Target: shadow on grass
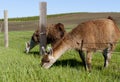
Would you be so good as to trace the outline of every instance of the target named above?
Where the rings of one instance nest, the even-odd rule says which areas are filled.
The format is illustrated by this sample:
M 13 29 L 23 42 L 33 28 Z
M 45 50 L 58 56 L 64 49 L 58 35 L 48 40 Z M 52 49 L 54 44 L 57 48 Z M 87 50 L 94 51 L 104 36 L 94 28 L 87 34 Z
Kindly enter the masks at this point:
M 32 55 L 40 55 L 38 51 L 33 51 L 35 52 L 30 52 L 27 54 Z
M 67 67 L 65 66 L 74 67 L 78 67 L 83 66 L 83 63 L 74 59 L 67 59 L 65 60 L 60 60 L 56 61 L 54 65 L 56 66 L 60 66 Z
M 40 55 L 38 51 L 35 51 L 27 53 L 23 52 L 27 55 L 34 56 L 36 59 L 36 57 L 40 57 Z
M 94 68 L 92 64 L 92 66 L 93 68 L 100 71 L 100 70 L 104 70 L 104 67 L 102 66 L 94 66 Z

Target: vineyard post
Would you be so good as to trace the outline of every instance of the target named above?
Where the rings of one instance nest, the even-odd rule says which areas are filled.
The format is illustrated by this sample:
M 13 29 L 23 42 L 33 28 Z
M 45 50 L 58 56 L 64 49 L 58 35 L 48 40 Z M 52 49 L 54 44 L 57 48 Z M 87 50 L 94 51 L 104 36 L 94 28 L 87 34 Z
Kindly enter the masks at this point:
M 9 46 L 8 39 L 8 11 L 6 10 L 4 10 L 4 44 L 6 48 Z
M 47 3 L 45 2 L 40 2 L 40 11 L 39 22 L 40 36 L 40 53 L 42 56 L 43 52 L 42 47 L 46 48 L 46 41 L 47 43 L 46 38 L 46 29 L 47 19 L 46 12 L 47 8 L 46 10 Z

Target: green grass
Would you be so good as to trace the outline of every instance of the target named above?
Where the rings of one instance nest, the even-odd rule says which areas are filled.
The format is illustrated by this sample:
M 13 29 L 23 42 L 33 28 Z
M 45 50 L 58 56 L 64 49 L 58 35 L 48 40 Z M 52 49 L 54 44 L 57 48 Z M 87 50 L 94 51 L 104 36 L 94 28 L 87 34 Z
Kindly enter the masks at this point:
M 40 53 L 35 53 L 39 51 L 39 47 L 37 46 L 30 52 L 32 53 L 26 54 L 24 52 L 25 46 L 25 42 L 29 40 L 33 32 L 31 31 L 24 31 L 22 32 L 9 32 L 9 48 L 4 48 L 4 44 L 3 33 L 0 33 L 0 82 L 120 82 L 120 53 L 113 54 L 111 61 L 108 67 L 104 69 L 103 66 L 103 58 L 101 53 L 94 53 L 92 63 L 92 71 L 93 72 L 89 73 L 85 71 L 82 63 L 77 52 L 73 50 L 67 51 L 50 69 L 47 69 L 41 68 L 40 63 L 41 56 L 37 55 Z M 115 50 L 120 52 L 120 46 L 119 48 L 120 43 Z

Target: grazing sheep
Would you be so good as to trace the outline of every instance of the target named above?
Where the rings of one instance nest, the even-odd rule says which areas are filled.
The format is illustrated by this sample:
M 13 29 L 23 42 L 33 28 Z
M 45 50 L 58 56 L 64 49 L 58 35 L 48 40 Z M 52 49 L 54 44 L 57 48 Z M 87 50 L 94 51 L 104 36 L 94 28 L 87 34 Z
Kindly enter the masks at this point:
M 42 67 L 46 68 L 50 68 L 62 54 L 66 51 L 70 49 L 76 49 L 78 51 L 81 58 L 84 64 L 85 69 L 89 71 L 91 71 L 91 64 L 92 54 L 94 51 L 101 50 L 104 57 L 104 67 L 107 67 L 108 65 L 109 59 L 110 61 L 112 51 L 114 50 L 115 46 L 118 41 L 120 37 L 120 32 L 115 22 L 110 18 L 106 19 L 91 20 L 86 22 L 84 22 L 80 24 L 71 31 L 65 35 L 62 39 L 55 44 L 54 44 L 53 48 L 49 53 L 45 51 L 44 47 L 43 46 L 44 54 L 41 61 Z M 86 57 L 85 57 L 83 52 L 86 52 Z
M 63 37 L 66 32 L 64 28 L 64 25 L 61 23 L 56 23 L 58 24 L 53 24 L 47 27 L 46 32 L 47 40 L 47 44 L 51 44 L 51 46 L 54 46 L 55 43 Z M 29 43 L 28 41 L 26 44 L 25 52 L 27 53 L 33 48 L 37 45 L 39 44 L 40 40 L 40 31 L 38 28 L 33 34 Z

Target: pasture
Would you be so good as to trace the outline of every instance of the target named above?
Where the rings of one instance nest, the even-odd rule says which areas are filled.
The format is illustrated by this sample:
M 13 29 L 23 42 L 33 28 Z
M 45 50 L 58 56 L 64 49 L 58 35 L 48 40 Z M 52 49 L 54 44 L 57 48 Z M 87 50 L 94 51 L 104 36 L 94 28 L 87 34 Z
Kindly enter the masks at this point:
M 103 64 L 104 60 L 102 54 L 98 52 L 94 53 L 92 61 L 92 71 L 93 72 L 89 73 L 85 71 L 82 63 L 80 57 L 79 59 L 79 54 L 75 51 L 74 50 L 70 50 L 63 54 L 59 60 L 49 69 L 47 69 L 41 68 L 40 63 L 41 56 L 39 54 L 39 46 L 37 46 L 33 49 L 31 51 L 29 54 L 24 53 L 25 46 L 25 42 L 29 40 L 34 30 L 26 31 L 26 30 L 30 28 L 26 28 L 25 30 L 19 31 L 14 29 L 14 31 L 11 30 L 9 33 L 9 48 L 4 48 L 4 37 L 3 33 L 4 32 L 0 33 L 0 82 L 119 82 L 120 80 L 120 44 L 119 42 L 116 47 L 115 52 L 119 52 L 119 53 L 113 53 L 112 58 L 108 67 L 109 68 L 103 68 Z M 65 23 L 67 32 L 68 31 L 72 29 L 77 23 L 78 22 L 74 23 L 74 22 L 71 24 L 72 21 L 69 20 L 69 21 L 62 20 L 62 23 L 66 22 Z M 61 14 L 59 18 L 57 15 L 57 22 L 60 22 L 61 17 L 64 18 Z M 67 18 L 71 17 L 69 16 L 65 14 L 66 18 Z M 73 21 L 76 19 L 75 18 L 71 18 L 71 20 L 74 19 Z M 52 20 L 50 16 L 49 20 Z M 77 21 L 78 21 L 77 19 L 75 20 Z M 54 15 L 53 18 L 54 19 Z M 48 23 L 51 23 L 52 21 L 51 22 Z

